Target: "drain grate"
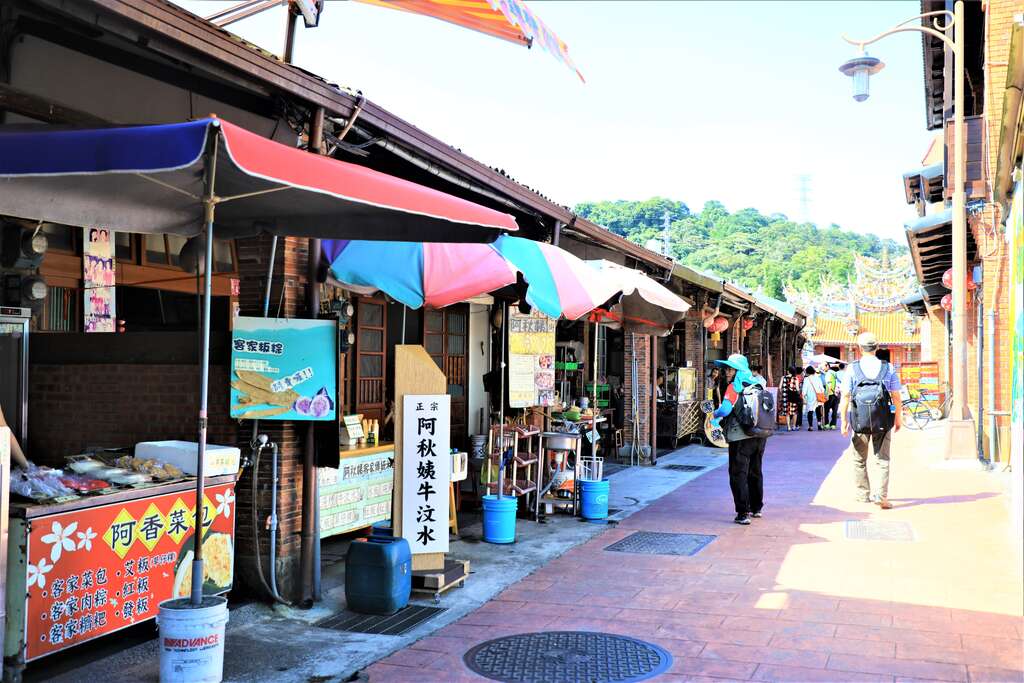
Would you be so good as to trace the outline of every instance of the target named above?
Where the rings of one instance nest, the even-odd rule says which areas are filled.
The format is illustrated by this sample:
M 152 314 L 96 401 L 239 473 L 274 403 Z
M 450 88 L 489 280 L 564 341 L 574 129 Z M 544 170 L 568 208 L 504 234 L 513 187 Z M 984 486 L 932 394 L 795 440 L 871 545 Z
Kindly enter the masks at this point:
M 651 532 L 639 531 L 605 548 L 606 551 L 640 554 L 686 556 L 693 556 L 714 540 L 717 536 L 709 535 Z
M 425 621 L 448 610 L 441 608 L 419 605 L 410 605 L 391 615 L 370 615 L 355 613 L 347 610 L 340 613 L 326 618 L 315 624 L 317 627 L 346 632 L 396 636 L 403 635 Z
M 858 540 L 868 540 L 902 542 L 916 541 L 916 535 L 910 523 L 903 521 L 862 520 L 858 521 L 847 520 L 845 524 L 845 535 L 847 539 Z
M 464 661 L 471 670 L 489 679 L 511 683 L 529 683 L 537 681 L 550 681 L 580 683 L 627 683 L 649 679 L 666 671 L 672 662 L 671 654 L 656 645 L 624 636 L 596 632 L 557 631 L 513 635 L 485 642 L 470 649 L 464 656 Z
M 605 461 L 603 468 L 603 476 L 606 477 L 626 469 L 630 466 L 626 464 L 610 462 Z
M 693 472 L 702 471 L 706 469 L 706 466 L 676 464 L 670 464 L 662 467 L 662 469 L 666 469 L 678 471 Z

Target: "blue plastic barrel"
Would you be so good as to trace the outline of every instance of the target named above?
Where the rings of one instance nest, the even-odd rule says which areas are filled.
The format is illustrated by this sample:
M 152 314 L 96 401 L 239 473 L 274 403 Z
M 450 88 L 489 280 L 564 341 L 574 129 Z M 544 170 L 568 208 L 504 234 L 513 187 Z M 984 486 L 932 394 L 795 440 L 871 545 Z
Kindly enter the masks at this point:
M 604 519 L 608 517 L 608 505 L 610 485 L 610 481 L 606 478 L 600 481 L 580 481 L 581 493 L 581 516 L 586 519 Z
M 407 604 L 411 595 L 412 560 L 409 544 L 405 538 L 371 537 L 353 541 L 346 556 L 345 577 L 345 592 L 347 605 L 350 610 L 361 613 L 386 615 L 395 613 Z
M 511 496 L 506 496 L 499 498 L 495 495 L 486 495 L 482 497 L 483 511 L 483 529 L 484 541 L 497 544 L 508 544 L 515 542 L 516 516 L 518 498 Z

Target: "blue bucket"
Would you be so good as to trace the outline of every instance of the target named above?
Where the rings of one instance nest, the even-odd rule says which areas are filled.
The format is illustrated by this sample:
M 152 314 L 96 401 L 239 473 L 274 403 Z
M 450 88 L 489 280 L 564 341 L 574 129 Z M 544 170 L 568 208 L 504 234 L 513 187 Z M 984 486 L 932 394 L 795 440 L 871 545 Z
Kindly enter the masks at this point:
M 581 516 L 586 519 L 604 519 L 608 517 L 608 505 L 610 485 L 610 481 L 606 478 L 600 481 L 580 481 L 581 493 Z
M 482 497 L 483 513 L 483 531 L 484 541 L 497 544 L 508 544 L 515 542 L 516 514 L 518 499 L 512 496 L 506 496 L 499 498 L 495 495 L 486 495 Z

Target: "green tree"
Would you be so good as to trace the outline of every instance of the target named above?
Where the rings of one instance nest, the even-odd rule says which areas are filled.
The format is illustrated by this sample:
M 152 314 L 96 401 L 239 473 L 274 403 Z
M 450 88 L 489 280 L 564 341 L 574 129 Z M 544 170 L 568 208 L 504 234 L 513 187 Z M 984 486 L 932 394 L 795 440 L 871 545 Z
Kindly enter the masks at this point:
M 781 298 L 785 284 L 790 283 L 816 292 L 824 274 L 844 283 L 853 273 L 854 256 L 860 254 L 878 258 L 886 247 L 893 258 L 906 252 L 906 248 L 894 241 L 844 230 L 834 223 L 821 230 L 813 224 L 793 222 L 783 214 L 766 215 L 753 208 L 745 208 L 730 214 L 720 201 L 707 201 L 699 213 L 692 213 L 684 202 L 657 197 L 641 201 L 603 201 L 582 203 L 575 208 L 577 214 L 639 244 L 662 235 L 665 211 L 670 215 L 670 250 L 673 257 L 683 263 L 753 288 L 761 288 L 770 296 Z

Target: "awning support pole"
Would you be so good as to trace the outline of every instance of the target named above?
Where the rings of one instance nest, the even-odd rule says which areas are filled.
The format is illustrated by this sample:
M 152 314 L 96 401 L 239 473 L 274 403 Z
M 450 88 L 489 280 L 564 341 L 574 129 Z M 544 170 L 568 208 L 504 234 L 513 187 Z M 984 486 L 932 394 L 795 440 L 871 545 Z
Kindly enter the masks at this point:
M 504 416 L 505 394 L 505 359 L 507 342 L 508 316 L 508 308 L 507 301 L 502 301 L 503 306 L 501 334 L 500 369 L 499 420 L 499 436 L 498 483 L 497 496 L 500 500 L 503 496 L 504 476 Z
M 207 439 L 210 329 L 211 306 L 214 218 L 217 199 L 215 195 L 215 185 L 219 139 L 219 128 L 212 138 L 207 155 L 206 193 L 203 201 L 206 226 L 206 237 L 204 267 L 204 292 L 203 297 L 200 363 L 200 376 L 196 491 L 194 543 L 194 551 L 192 571 L 191 604 L 197 607 L 201 606 L 203 597 L 203 565 L 202 546 L 204 523 L 204 465 Z

